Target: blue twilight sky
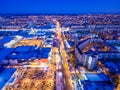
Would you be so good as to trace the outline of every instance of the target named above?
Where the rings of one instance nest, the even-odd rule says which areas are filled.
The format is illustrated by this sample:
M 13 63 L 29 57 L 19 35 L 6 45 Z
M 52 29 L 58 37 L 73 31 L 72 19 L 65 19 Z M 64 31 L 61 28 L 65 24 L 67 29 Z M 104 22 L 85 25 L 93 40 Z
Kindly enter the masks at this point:
M 0 14 L 37 14 L 46 13 L 51 14 L 64 13 L 62 14 L 67 13 L 96 13 L 120 13 L 120 0 L 0 0 Z

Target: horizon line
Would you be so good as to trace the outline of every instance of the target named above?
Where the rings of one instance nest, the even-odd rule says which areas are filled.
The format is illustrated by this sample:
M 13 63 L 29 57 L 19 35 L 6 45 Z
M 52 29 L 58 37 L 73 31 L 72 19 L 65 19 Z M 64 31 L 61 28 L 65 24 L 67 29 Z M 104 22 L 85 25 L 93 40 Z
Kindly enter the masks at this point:
M 17 15 L 15 16 L 20 15 L 24 15 L 22 16 L 26 15 L 24 16 L 29 15 L 90 15 L 88 14 L 93 15 L 97 14 L 95 15 L 100 14 L 120 14 L 120 12 L 93 12 L 89 13 L 85 12 L 83 13 L 0 13 L 0 17 L 2 15 Z

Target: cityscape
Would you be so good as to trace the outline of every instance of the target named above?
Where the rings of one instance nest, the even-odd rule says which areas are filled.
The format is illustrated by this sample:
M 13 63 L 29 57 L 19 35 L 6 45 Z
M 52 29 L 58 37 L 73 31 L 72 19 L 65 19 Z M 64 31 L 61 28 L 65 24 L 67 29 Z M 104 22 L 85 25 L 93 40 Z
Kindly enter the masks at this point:
M 120 14 L 108 14 L 94 15 L 87 15 L 50 15 L 28 16 L 1 16 L 0 19 L 0 90 L 120 90 L 120 31 Z
M 0 90 L 120 90 L 120 1 L 118 0 L 71 0 L 0 0 Z

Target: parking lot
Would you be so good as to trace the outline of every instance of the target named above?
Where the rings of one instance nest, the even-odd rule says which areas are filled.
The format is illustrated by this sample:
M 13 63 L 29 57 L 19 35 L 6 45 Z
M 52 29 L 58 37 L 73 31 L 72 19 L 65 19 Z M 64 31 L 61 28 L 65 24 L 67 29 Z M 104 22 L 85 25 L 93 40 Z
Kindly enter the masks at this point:
M 55 79 L 53 78 L 52 77 L 54 73 L 49 74 L 51 73 L 50 72 L 45 70 L 43 69 L 45 68 L 40 68 L 36 67 L 38 68 L 27 68 L 25 71 L 25 68 L 22 68 L 17 71 L 19 74 L 16 74 L 16 78 L 17 78 L 13 85 L 7 85 L 5 89 L 6 90 L 54 90 L 55 86 L 54 88 L 55 83 Z M 20 78 L 20 74 L 21 72 L 21 76 Z

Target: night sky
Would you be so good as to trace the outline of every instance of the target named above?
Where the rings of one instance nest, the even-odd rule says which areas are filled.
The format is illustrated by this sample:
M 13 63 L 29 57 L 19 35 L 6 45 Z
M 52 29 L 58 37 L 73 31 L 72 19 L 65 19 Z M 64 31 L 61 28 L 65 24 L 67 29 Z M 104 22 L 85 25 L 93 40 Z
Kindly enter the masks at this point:
M 120 13 L 120 0 L 0 0 L 0 14 L 40 14 L 44 13 L 51 14 L 56 14 L 60 13 L 63 14 L 70 13 L 74 14 L 75 12 L 75 14 L 84 13 Z

